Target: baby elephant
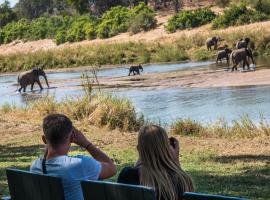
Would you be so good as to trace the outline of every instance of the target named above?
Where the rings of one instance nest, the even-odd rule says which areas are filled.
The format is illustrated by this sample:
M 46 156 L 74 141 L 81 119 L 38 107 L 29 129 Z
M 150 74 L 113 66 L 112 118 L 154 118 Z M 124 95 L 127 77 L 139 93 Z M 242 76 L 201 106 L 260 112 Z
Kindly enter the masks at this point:
M 134 75 L 140 75 L 140 69 L 143 73 L 143 68 L 140 64 L 137 66 L 131 66 L 129 69 L 129 73 L 128 75 L 129 77 L 132 72 L 133 74 Z
M 215 36 L 211 38 L 209 38 L 206 40 L 206 44 L 207 50 L 212 50 L 212 45 L 214 48 L 214 50 L 216 50 L 218 45 L 218 40 L 219 42 L 220 38 L 219 36 Z
M 40 82 L 39 77 L 39 76 L 43 76 L 45 80 L 48 87 L 49 89 L 49 86 L 45 72 L 42 69 L 38 68 L 36 68 L 32 69 L 32 70 L 21 73 L 18 77 L 18 82 L 20 85 L 20 87 L 18 91 L 21 92 L 22 88 L 24 93 L 25 92 L 28 85 L 31 85 L 31 92 L 33 89 L 33 87 L 34 85 L 36 81 L 42 91 L 43 88 Z
M 217 63 L 220 61 L 222 64 L 222 59 L 226 59 L 228 64 L 229 64 L 229 62 L 230 58 L 229 60 L 230 56 L 231 52 L 232 54 L 232 50 L 228 48 L 225 48 L 225 49 L 218 52 L 216 62 Z

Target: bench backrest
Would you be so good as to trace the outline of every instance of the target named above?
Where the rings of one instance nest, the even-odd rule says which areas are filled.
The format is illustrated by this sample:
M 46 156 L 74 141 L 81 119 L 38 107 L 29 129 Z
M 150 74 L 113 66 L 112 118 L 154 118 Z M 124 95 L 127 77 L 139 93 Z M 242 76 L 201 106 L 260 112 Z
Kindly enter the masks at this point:
M 109 182 L 95 181 L 82 181 L 81 184 L 84 197 L 84 200 L 155 200 L 154 190 L 150 188 L 139 186 L 130 185 L 113 183 Z M 217 195 L 211 195 L 199 193 L 185 192 L 183 200 L 247 200 L 247 199 Z
M 6 171 L 11 199 L 14 200 L 64 200 L 64 193 L 61 179 L 60 178 L 44 175 L 35 174 L 30 172 L 20 170 L 12 169 L 7 169 Z
M 109 182 L 95 181 L 82 181 L 81 184 L 84 197 L 84 200 L 155 200 L 155 194 L 153 189 L 145 187 L 122 184 L 113 183 Z

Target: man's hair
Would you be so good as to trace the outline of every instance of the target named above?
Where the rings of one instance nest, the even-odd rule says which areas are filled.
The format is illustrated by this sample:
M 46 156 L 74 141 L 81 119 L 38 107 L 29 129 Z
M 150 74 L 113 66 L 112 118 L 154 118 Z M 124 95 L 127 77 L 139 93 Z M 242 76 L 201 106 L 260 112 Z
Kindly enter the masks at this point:
M 51 114 L 44 118 L 43 123 L 43 131 L 47 141 L 52 145 L 57 146 L 64 143 L 68 137 L 68 136 L 72 130 L 73 126 L 71 121 L 67 116 L 60 114 Z

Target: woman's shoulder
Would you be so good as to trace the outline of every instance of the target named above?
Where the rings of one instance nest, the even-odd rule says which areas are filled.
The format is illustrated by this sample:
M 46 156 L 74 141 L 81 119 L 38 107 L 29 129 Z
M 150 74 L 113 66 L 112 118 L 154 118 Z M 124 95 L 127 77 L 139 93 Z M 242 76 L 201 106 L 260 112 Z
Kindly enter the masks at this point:
M 124 167 L 121 171 L 118 177 L 118 181 L 117 181 L 118 183 L 131 184 L 138 185 L 140 184 L 139 169 L 138 167 Z

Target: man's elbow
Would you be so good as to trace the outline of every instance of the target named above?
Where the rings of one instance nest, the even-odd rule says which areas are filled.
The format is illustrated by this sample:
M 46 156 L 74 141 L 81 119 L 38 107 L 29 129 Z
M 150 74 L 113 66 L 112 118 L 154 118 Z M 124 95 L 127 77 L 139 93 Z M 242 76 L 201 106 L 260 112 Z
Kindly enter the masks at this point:
M 115 164 L 112 162 L 108 163 L 102 163 L 102 170 L 100 175 L 99 178 L 99 179 L 103 180 L 101 179 L 107 179 L 113 177 L 115 175 L 116 175 L 117 172 Z
M 111 177 L 115 175 L 116 175 L 117 171 L 116 165 L 112 162 L 111 165 L 110 169 Z

